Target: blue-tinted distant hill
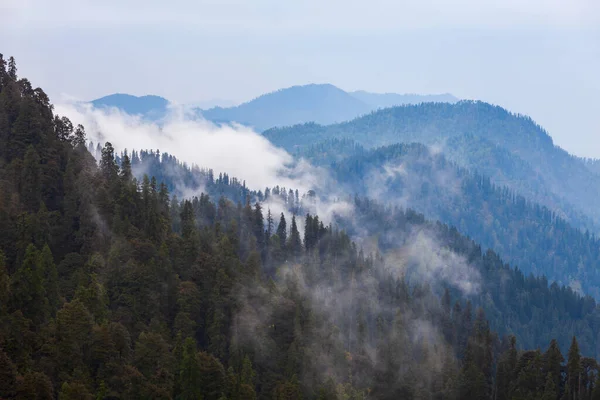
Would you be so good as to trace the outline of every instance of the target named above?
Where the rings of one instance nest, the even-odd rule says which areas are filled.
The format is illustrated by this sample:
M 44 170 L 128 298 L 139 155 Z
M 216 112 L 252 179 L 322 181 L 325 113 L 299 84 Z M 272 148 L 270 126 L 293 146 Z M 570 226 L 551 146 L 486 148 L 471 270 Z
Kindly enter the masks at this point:
M 382 108 L 411 104 L 417 104 L 427 102 L 455 103 L 460 100 L 451 94 L 423 95 L 415 94 L 379 93 L 374 93 L 363 91 L 356 91 L 348 93 L 354 97 L 371 106 L 373 109 Z
M 301 86 L 295 86 L 262 95 L 248 102 L 235 106 L 205 108 L 201 106 L 194 109 L 205 118 L 216 123 L 239 123 L 261 131 L 278 126 L 290 126 L 310 122 L 326 124 L 348 121 L 377 109 L 393 105 L 414 104 L 426 102 L 457 102 L 456 98 L 450 94 L 436 95 L 397 94 L 393 93 L 378 94 L 361 91 L 349 93 L 330 84 L 309 84 Z M 114 107 L 128 114 L 139 115 L 146 119 L 155 121 L 165 117 L 170 101 L 159 96 L 149 95 L 141 97 L 118 93 L 99 98 L 90 102 L 96 107 Z M 211 103 L 227 104 L 231 102 L 219 100 Z
M 458 99 L 451 95 L 403 95 L 390 93 L 386 94 L 379 94 L 364 92 L 355 92 L 349 93 L 330 84 L 311 84 L 302 86 L 294 86 L 269 93 L 235 107 L 224 108 L 218 107 L 202 111 L 202 115 L 207 119 L 220 123 L 235 122 L 250 126 L 259 131 L 278 126 L 289 126 L 309 122 L 314 122 L 320 124 L 328 124 L 350 120 L 379 108 L 394 104 L 412 104 L 433 101 L 445 101 L 454 102 Z
M 296 154 L 315 143 L 332 139 L 350 139 L 367 148 L 402 143 L 417 142 L 440 149 L 449 159 L 466 168 L 477 171 L 492 178 L 495 183 L 507 186 L 532 200 L 547 206 L 573 222 L 568 216 L 582 213 L 593 220 L 596 225 L 600 222 L 600 210 L 597 205 L 600 194 L 600 176 L 591 171 L 582 159 L 573 156 L 554 144 L 547 132 L 528 117 L 512 113 L 500 107 L 481 102 L 461 101 L 455 104 L 441 103 L 428 103 L 383 109 L 344 123 L 328 125 L 306 124 L 290 127 L 270 129 L 263 134 L 276 145 Z
M 153 120 L 158 120 L 162 118 L 166 115 L 170 102 L 166 99 L 162 97 L 154 95 L 137 96 L 126 94 L 116 93 L 89 102 L 96 108 L 116 108 L 128 114 L 135 115 L 140 115 L 146 119 Z
M 219 123 L 235 122 L 252 127 L 260 131 L 276 126 L 287 126 L 307 122 L 316 122 L 322 124 L 327 124 L 349 120 L 371 111 L 371 107 L 348 93 L 330 84 L 312 84 L 303 86 L 295 86 L 266 94 L 235 107 L 225 108 L 218 107 L 201 111 L 202 115 L 207 119 Z

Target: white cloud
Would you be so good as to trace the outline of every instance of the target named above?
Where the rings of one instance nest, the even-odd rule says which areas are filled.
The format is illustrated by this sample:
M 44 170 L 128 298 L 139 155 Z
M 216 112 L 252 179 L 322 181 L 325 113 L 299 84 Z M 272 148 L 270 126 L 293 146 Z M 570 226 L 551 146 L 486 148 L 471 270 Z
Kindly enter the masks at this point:
M 89 105 L 55 105 L 56 114 L 69 117 L 74 124 L 83 124 L 89 139 L 97 143 L 111 142 L 117 151 L 127 150 L 153 149 L 172 154 L 182 161 L 202 167 L 212 168 L 216 173 L 223 172 L 246 181 L 248 187 L 258 190 L 267 186 L 280 185 L 299 190 L 304 192 L 319 184 L 320 177 L 310 165 L 293 163 L 293 158 L 283 150 L 272 145 L 267 139 L 248 128 L 241 126 L 217 126 L 205 120 L 188 118 L 180 112 L 174 111 L 166 122 L 161 125 L 144 121 L 137 117 L 125 114 L 114 109 L 108 111 L 93 108 Z

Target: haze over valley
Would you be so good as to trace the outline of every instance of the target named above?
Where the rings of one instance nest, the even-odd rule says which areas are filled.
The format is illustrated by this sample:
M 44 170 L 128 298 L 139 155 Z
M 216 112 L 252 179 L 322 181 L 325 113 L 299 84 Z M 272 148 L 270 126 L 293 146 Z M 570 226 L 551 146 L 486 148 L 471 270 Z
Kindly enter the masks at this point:
M 353 400 L 509 399 L 600 400 L 600 148 L 597 139 L 600 7 L 588 0 L 515 2 L 434 1 L 314 2 L 139 2 L 15 2 L 0 5 L 0 399 Z

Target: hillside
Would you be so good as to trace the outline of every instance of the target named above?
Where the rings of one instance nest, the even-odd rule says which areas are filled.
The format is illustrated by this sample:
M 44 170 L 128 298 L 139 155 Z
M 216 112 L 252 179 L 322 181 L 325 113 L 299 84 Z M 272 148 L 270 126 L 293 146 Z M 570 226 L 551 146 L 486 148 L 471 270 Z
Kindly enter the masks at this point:
M 595 236 L 581 231 L 547 208 L 531 201 L 504 186 L 496 186 L 485 176 L 461 168 L 450 162 L 441 154 L 432 154 L 428 148 L 419 144 L 397 144 L 370 150 L 361 151 L 355 148 L 353 155 L 330 163 L 328 167 L 335 179 L 337 191 L 342 190 L 349 194 L 376 199 L 381 203 L 410 208 L 455 227 L 485 248 L 491 248 L 512 264 L 518 266 L 526 274 L 545 275 L 549 280 L 571 286 L 600 299 L 600 275 L 596 267 L 600 262 L 600 241 Z M 317 146 L 314 152 L 305 152 L 309 160 L 323 153 L 341 154 L 343 150 L 335 143 L 329 147 L 324 144 Z
M 348 138 L 368 148 L 398 143 L 422 143 L 442 152 L 463 167 L 484 172 L 498 183 L 525 194 L 532 200 L 548 206 L 571 220 L 582 220 L 581 214 L 585 215 L 597 225 L 600 220 L 600 212 L 596 205 L 596 200 L 600 195 L 600 177 L 595 174 L 578 158 L 572 156 L 554 144 L 550 136 L 528 117 L 513 114 L 499 107 L 481 102 L 462 101 L 455 104 L 439 103 L 428 103 L 398 107 L 377 111 L 351 121 L 327 126 L 308 124 L 268 130 L 263 134 L 275 144 L 296 153 L 313 143 L 332 138 Z
M 528 278 L 446 225 L 428 221 L 411 210 L 383 207 L 369 200 L 354 199 L 355 218 L 326 226 L 317 215 L 305 214 L 302 230 L 296 217 L 273 216 L 268 208 L 270 197 L 287 195 L 273 188 L 270 195 L 235 204 L 224 197 L 215 202 L 205 195 L 180 201 L 171 198 L 167 186 L 152 177 L 135 178 L 131 159 L 124 153 L 119 162 L 110 142 L 102 146 L 97 163 L 86 147 L 85 128 L 55 115 L 44 91 L 19 78 L 12 58 L 8 70 L 0 57 L 0 293 L 0 397 L 8 399 L 199 399 L 209 400 L 286 399 L 354 399 L 436 398 L 453 399 L 557 398 L 563 395 L 585 399 L 600 394 L 596 382 L 598 363 L 588 356 L 598 352 L 597 322 L 600 314 L 595 301 L 541 278 Z M 363 229 L 380 250 L 372 252 L 352 240 Z M 165 168 L 187 169 L 180 163 L 167 157 Z M 230 179 L 220 176 L 217 185 L 226 185 Z M 156 159 L 156 155 L 140 152 L 142 158 Z M 548 350 L 519 350 L 522 345 Z M 518 338 L 499 335 L 514 333 Z

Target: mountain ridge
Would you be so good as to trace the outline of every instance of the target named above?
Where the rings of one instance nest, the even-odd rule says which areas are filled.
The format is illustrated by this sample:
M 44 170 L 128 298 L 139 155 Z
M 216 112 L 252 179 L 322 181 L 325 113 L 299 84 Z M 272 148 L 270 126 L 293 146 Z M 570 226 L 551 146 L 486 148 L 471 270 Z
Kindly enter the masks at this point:
M 264 135 L 275 144 L 291 152 L 297 152 L 313 143 L 326 139 L 351 139 L 366 147 L 371 148 L 399 143 L 416 142 L 435 147 L 446 153 L 451 160 L 466 168 L 478 171 L 489 169 L 486 158 L 493 157 L 504 161 L 498 164 L 499 171 L 505 176 L 520 176 L 512 182 L 503 182 L 516 191 L 528 186 L 533 200 L 545 205 L 555 207 L 563 199 L 578 212 L 586 214 L 598 225 L 600 216 L 596 206 L 596 200 L 600 195 L 600 177 L 592 172 L 581 160 L 555 145 L 547 131 L 529 117 L 509 111 L 501 107 L 484 102 L 463 100 L 453 104 L 443 103 L 427 103 L 382 109 L 343 123 L 323 125 L 309 123 L 290 127 L 275 128 L 265 131 Z M 470 135 L 478 140 L 478 148 L 468 147 L 469 142 L 459 139 Z M 511 170 L 520 165 L 528 165 L 532 168 L 516 172 Z M 506 153 L 499 156 L 499 151 Z
M 194 107 L 195 112 L 207 119 L 216 123 L 239 123 L 250 126 L 260 131 L 277 126 L 288 126 L 300 123 L 313 122 L 328 124 L 350 120 L 391 104 L 410 104 L 434 101 L 443 101 L 456 102 L 456 98 L 450 94 L 430 95 L 386 93 L 381 94 L 364 91 L 347 92 L 329 83 L 311 83 L 303 85 L 295 85 L 262 94 L 250 100 L 234 106 L 217 106 L 206 109 Z M 166 115 L 169 101 L 163 97 L 151 95 L 135 96 L 122 93 L 117 93 L 90 101 L 94 106 L 107 107 L 115 107 L 130 114 L 137 114 L 151 120 L 156 120 Z

